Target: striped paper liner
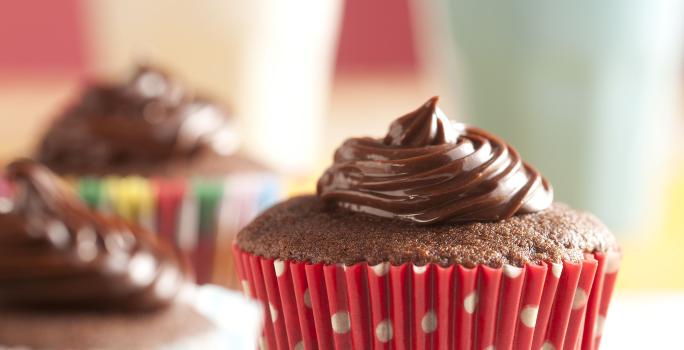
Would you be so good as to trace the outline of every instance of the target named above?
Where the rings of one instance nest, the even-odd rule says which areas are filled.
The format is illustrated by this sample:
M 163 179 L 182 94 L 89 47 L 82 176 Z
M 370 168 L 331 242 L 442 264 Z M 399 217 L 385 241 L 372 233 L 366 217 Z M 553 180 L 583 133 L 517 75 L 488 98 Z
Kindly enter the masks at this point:
M 277 177 L 264 174 L 240 174 L 217 178 L 147 178 L 134 176 L 120 177 L 85 177 L 72 180 L 78 193 L 90 207 L 131 220 L 159 234 L 164 239 L 178 246 L 189 255 L 194 267 L 197 283 L 213 283 L 236 288 L 237 282 L 232 267 L 232 252 L 230 248 L 235 235 L 262 210 L 275 203 L 281 196 L 281 183 Z
M 372 266 L 362 263 L 349 266 L 304 263 L 263 258 L 242 251 L 234 245 L 238 273 L 244 293 L 259 300 L 265 305 L 264 349 L 546 349 L 597 349 L 620 262 L 620 253 L 590 254 L 581 263 L 565 262 L 558 264 L 529 264 L 523 267 L 506 265 L 502 268 L 425 265 L 421 266 L 406 264 L 395 266 L 385 263 Z

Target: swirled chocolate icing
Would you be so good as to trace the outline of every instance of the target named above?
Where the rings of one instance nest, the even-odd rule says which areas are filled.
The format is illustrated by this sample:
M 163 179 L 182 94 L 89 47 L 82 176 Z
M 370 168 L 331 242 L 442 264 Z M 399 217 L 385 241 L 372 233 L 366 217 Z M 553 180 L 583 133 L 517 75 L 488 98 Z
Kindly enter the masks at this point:
M 151 309 L 166 305 L 175 299 L 187 284 L 185 265 L 177 252 L 158 241 L 154 235 L 119 219 L 107 218 L 89 210 L 44 167 L 32 161 L 20 159 L 7 167 L 6 176 L 14 186 L 13 195 L 0 199 L 0 306 L 19 307 L 50 307 L 107 308 L 127 310 Z
M 323 200 L 336 203 L 341 207 L 378 216 L 406 220 L 421 224 L 448 222 L 497 221 L 516 215 L 540 211 L 550 206 L 553 199 L 552 189 L 548 182 L 531 166 L 523 162 L 515 149 L 497 137 L 477 128 L 450 121 L 437 106 L 438 98 L 434 96 L 418 109 L 397 119 L 392 123 L 386 136 L 381 139 L 364 137 L 347 139 L 337 150 L 334 157 L 334 164 L 327 169 L 318 181 L 317 192 Z
M 95 172 L 99 169 L 157 166 L 164 162 L 192 159 L 209 153 L 221 156 L 232 154 L 237 149 L 238 139 L 234 124 L 223 109 L 210 101 L 193 95 L 180 84 L 161 71 L 148 67 L 141 67 L 126 84 L 95 84 L 86 88 L 79 101 L 69 108 L 48 130 L 37 153 L 37 158 L 52 169 L 62 173 L 71 172 Z

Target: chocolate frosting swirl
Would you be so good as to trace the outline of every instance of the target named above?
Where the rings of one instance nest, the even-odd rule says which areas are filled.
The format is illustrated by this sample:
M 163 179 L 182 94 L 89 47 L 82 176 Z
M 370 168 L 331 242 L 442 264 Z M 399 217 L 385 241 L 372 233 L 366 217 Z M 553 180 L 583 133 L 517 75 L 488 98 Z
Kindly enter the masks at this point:
M 38 151 L 37 158 L 52 169 L 96 169 L 103 167 L 157 164 L 166 161 L 195 157 L 208 151 L 225 156 L 234 153 L 239 142 L 234 124 L 223 109 L 205 99 L 194 96 L 176 81 L 160 70 L 141 66 L 127 83 L 122 85 L 98 84 L 87 87 L 80 100 L 55 121 L 44 137 Z
M 334 164 L 327 169 L 318 181 L 317 192 L 323 200 L 337 203 L 340 207 L 383 217 L 400 219 L 422 224 L 447 222 L 495 221 L 505 219 L 517 214 L 533 213 L 549 207 L 553 199 L 553 193 L 550 184 L 533 168 L 522 161 L 517 151 L 497 137 L 477 128 L 451 122 L 437 106 L 438 97 L 433 97 L 418 109 L 399 118 L 392 123 L 384 139 L 367 138 L 349 138 L 337 150 L 334 157 Z
M 44 167 L 30 160 L 19 160 L 7 166 L 6 175 L 15 188 L 11 197 L 1 197 L 0 230 L 0 305 L 7 307 L 107 308 L 122 310 L 146 310 L 168 305 L 187 285 L 186 265 L 176 251 L 158 241 L 154 235 L 118 219 L 104 217 L 89 210 Z

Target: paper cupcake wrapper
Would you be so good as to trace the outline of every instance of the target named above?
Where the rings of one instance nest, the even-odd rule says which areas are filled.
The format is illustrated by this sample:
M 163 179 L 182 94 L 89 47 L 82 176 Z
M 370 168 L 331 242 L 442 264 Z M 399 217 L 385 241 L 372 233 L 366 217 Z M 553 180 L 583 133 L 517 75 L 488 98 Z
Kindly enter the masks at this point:
M 392 266 L 388 263 L 371 266 L 362 262 L 351 266 L 314 264 L 263 258 L 242 251 L 234 245 L 238 273 L 245 294 L 261 301 L 266 307 L 263 340 L 266 349 L 553 349 L 594 349 L 598 348 L 620 260 L 618 253 L 588 255 L 581 263 L 565 262 L 558 264 L 529 264 L 523 267 L 506 266 L 497 269 L 484 266 L 469 269 L 459 265 L 444 267 L 432 264 L 423 266 L 408 264 Z
M 89 177 L 70 179 L 79 194 L 89 206 L 102 211 L 114 214 L 137 223 L 159 234 L 164 239 L 179 247 L 190 256 L 198 283 L 215 283 L 231 287 L 238 287 L 232 269 L 233 261 L 231 247 L 235 234 L 262 210 L 275 203 L 281 196 L 281 183 L 277 177 L 265 174 L 241 174 L 217 178 L 146 178 L 134 176 L 124 177 L 107 177 L 101 178 Z

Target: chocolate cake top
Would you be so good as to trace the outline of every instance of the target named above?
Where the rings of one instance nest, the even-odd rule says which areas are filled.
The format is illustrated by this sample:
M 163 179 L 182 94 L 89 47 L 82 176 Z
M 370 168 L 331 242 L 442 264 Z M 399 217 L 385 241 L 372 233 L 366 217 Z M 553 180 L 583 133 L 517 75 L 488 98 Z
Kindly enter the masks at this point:
M 237 151 L 239 140 L 237 126 L 225 108 L 212 100 L 196 95 L 164 71 L 148 66 L 140 66 L 133 76 L 125 83 L 97 83 L 86 86 L 79 99 L 55 120 L 44 136 L 35 157 L 57 173 L 80 175 L 109 173 L 140 174 L 156 174 L 174 164 L 181 164 L 178 168 L 191 166 L 196 167 L 200 160 L 209 157 L 211 163 L 226 163 L 221 158 L 229 158 Z
M 29 160 L 18 160 L 8 166 L 5 174 L 14 189 L 0 195 L 2 206 L 0 210 L 0 307 L 78 309 L 151 310 L 172 304 L 189 284 L 188 264 L 178 251 L 158 239 L 157 235 L 117 218 L 103 216 L 90 210 L 44 166 Z
M 419 265 L 434 263 L 442 265 L 459 264 L 470 267 L 482 264 L 497 268 L 505 264 L 520 266 L 528 263 L 572 261 L 577 262 L 583 260 L 585 252 L 600 252 L 618 250 L 614 237 L 602 223 L 591 214 L 572 209 L 563 204 L 555 203 L 546 209 L 535 213 L 519 215 L 495 222 L 455 223 L 432 224 L 428 226 L 339 209 L 322 201 L 313 195 L 294 198 L 273 207 L 260 216 L 238 234 L 237 243 L 242 250 L 264 257 L 311 262 L 355 264 L 362 261 L 371 264 L 386 262 L 397 264 L 409 262 Z

